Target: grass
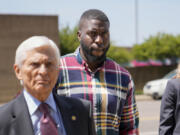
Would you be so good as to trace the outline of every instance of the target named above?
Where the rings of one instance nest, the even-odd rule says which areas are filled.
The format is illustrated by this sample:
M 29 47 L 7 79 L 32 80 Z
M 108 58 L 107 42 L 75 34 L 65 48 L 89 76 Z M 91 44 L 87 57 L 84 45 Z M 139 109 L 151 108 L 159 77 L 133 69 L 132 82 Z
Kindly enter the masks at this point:
M 135 95 L 142 95 L 143 94 L 143 90 L 135 90 Z

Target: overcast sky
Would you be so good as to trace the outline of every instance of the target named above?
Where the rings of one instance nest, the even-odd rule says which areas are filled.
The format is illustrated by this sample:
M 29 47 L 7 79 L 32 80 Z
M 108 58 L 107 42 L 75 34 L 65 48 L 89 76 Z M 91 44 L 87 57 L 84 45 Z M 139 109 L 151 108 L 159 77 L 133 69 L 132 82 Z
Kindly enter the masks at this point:
M 0 0 L 0 14 L 25 14 L 48 15 L 59 15 L 59 28 L 69 25 L 72 29 L 78 22 L 79 18 L 84 11 L 88 9 L 95 8 L 102 10 L 106 13 L 109 18 L 111 24 L 110 29 L 111 35 L 111 39 L 115 45 L 122 46 L 133 46 L 134 43 L 136 43 L 136 36 L 138 36 L 138 43 L 141 43 L 151 35 L 155 35 L 159 32 L 163 32 L 176 35 L 180 33 L 180 0 L 87 0 L 29 0 Z M 138 2 L 138 34 L 136 35 L 135 29 L 135 1 Z

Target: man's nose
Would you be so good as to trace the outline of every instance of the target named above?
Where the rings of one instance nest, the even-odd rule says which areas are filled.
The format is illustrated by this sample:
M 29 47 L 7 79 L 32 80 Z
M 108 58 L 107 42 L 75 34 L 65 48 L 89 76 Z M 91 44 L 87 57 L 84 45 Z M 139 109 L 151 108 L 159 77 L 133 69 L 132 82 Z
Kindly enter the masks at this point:
M 39 71 L 39 73 L 43 75 L 47 74 L 47 70 L 48 70 L 46 66 L 45 65 L 41 65 Z
M 97 36 L 95 40 L 95 42 L 99 45 L 103 44 L 103 40 L 102 36 L 98 35 Z

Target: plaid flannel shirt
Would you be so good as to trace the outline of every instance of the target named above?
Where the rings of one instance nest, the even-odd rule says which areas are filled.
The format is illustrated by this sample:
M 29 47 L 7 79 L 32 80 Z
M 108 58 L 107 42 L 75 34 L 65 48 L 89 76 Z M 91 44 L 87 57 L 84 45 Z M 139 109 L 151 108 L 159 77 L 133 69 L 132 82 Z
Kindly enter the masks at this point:
M 56 89 L 59 95 L 64 95 L 73 97 L 82 98 L 91 101 L 92 105 L 93 113 L 96 129 L 97 135 L 135 135 L 139 134 L 138 126 L 139 124 L 139 116 L 136 104 L 134 93 L 134 85 L 130 75 L 126 69 L 122 68 L 119 64 L 107 58 L 103 65 L 103 66 L 96 70 L 96 72 L 91 72 L 85 62 L 81 57 L 79 51 L 75 51 L 77 52 L 62 57 L 60 61 L 61 65 L 60 66 L 60 73 Z

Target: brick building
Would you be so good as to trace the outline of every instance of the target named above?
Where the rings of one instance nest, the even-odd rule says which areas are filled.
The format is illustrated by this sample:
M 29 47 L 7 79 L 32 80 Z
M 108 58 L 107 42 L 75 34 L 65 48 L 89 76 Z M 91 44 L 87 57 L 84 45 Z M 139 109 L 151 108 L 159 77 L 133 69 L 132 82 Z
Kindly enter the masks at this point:
M 36 35 L 45 35 L 52 39 L 53 40 L 59 45 L 58 26 L 58 16 L 50 16 L 30 15 L 8 15 L 2 14 L 4 15 L 0 15 L 0 103 L 9 101 L 10 100 L 15 96 L 18 91 L 22 89 L 20 86 L 18 81 L 15 76 L 13 68 L 15 53 L 15 51 L 18 45 L 24 40 L 31 36 Z

